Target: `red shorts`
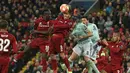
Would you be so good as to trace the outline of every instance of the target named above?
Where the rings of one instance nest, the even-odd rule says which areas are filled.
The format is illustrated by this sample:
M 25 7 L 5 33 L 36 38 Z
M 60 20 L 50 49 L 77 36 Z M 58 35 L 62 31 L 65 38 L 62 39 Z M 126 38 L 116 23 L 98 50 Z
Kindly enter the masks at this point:
M 0 62 L 1 60 L 0 65 L 0 73 L 8 73 L 9 61 L 10 61 L 9 57 L 0 57 Z
M 32 48 L 36 48 L 40 49 L 40 52 L 44 53 L 48 53 L 50 48 L 50 41 L 48 40 L 46 40 L 42 38 L 36 38 L 33 40 L 32 41 L 30 44 L 31 49 Z
M 52 44 L 52 49 L 50 51 L 51 54 L 60 53 L 64 52 L 64 38 L 62 34 L 56 34 L 55 36 L 55 33 L 52 37 L 51 42 L 52 42 L 51 46 Z
M 103 70 L 104 70 L 108 73 L 112 73 L 112 68 L 111 70 L 112 66 L 111 64 L 107 64 L 104 68 Z

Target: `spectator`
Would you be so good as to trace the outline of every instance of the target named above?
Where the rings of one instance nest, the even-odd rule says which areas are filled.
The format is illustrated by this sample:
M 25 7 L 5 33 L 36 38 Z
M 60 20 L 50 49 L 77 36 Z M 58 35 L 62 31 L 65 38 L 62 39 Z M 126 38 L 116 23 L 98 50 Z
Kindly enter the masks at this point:
M 97 22 L 98 27 L 100 30 L 102 32 L 104 28 L 105 20 L 102 15 L 101 17 L 100 15 L 99 19 L 98 24 Z
M 112 7 L 112 3 L 110 1 L 109 4 L 106 8 L 106 14 L 109 15 L 111 14 L 114 8 Z
M 113 22 L 110 17 L 107 17 L 107 20 L 104 25 L 105 29 L 107 32 L 112 31 L 112 28 Z

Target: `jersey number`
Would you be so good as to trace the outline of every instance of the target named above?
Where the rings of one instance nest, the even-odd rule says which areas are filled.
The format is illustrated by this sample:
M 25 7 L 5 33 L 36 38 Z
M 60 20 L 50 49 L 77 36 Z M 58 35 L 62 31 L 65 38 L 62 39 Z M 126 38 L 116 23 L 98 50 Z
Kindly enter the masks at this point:
M 10 50 L 6 49 L 8 48 L 10 44 L 10 40 L 8 39 L 1 39 L 0 37 L 0 51 L 8 52 Z

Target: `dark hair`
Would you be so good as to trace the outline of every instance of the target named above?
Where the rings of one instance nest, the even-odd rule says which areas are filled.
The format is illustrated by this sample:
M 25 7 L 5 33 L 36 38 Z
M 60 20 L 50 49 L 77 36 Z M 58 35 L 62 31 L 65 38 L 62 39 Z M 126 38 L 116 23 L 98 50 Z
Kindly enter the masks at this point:
M 7 28 L 8 22 L 5 20 L 0 20 L 0 28 L 3 29 Z

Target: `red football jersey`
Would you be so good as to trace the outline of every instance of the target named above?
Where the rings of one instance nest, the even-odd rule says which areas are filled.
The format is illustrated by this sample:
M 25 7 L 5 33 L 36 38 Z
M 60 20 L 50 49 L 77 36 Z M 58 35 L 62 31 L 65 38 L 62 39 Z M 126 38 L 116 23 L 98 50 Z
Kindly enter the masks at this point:
M 40 31 L 48 31 L 49 27 L 53 25 L 48 23 L 50 22 L 45 21 L 41 16 L 40 18 L 39 18 L 35 21 L 35 25 L 34 26 L 35 30 Z
M 9 56 L 11 50 L 12 51 L 14 52 L 12 53 L 17 53 L 17 49 L 18 51 L 17 47 L 17 43 L 15 37 L 11 34 L 7 32 L 0 32 L 0 55 L 3 56 Z
M 122 68 L 123 54 L 125 49 L 125 45 L 123 43 L 119 42 L 119 43 L 112 42 L 107 43 L 109 44 L 108 47 L 110 49 L 111 63 L 113 68 L 112 69 L 114 70 Z
M 97 66 L 100 72 L 106 65 L 107 65 L 109 60 L 108 61 L 109 56 L 107 55 L 107 51 L 103 48 L 99 51 L 98 58 L 96 59 L 97 61 Z
M 70 31 L 72 26 L 73 26 L 73 21 L 69 19 L 64 19 L 63 18 L 55 20 L 54 29 L 54 33 L 60 32 L 64 35 L 62 36 L 68 36 L 69 32 Z

